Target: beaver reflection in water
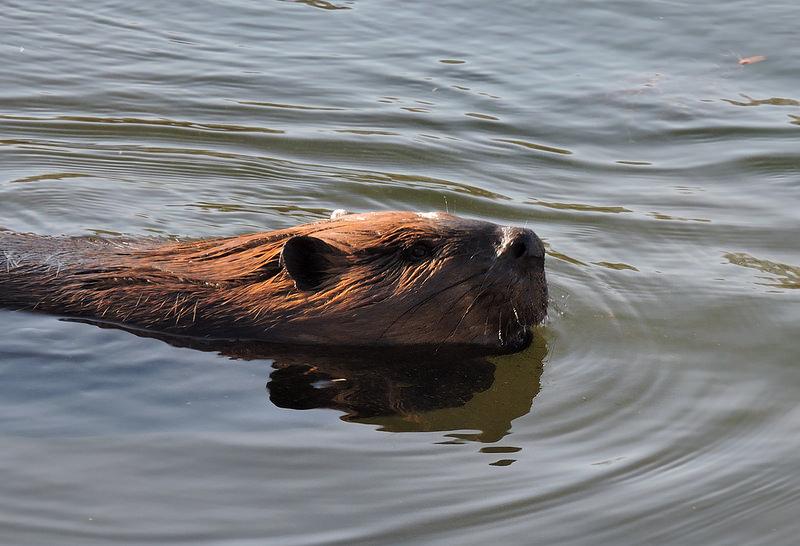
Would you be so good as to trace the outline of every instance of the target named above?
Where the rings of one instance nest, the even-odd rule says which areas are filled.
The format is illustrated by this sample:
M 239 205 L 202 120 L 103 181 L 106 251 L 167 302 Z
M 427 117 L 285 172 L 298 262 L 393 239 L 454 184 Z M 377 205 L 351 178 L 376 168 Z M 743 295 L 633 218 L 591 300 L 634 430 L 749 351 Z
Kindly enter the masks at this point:
M 495 353 L 519 351 L 530 342 L 530 326 L 543 320 L 548 306 L 542 241 L 531 230 L 460 218 L 447 213 L 379 212 L 360 214 L 336 212 L 331 219 L 287 229 L 233 237 L 177 242 L 142 239 L 58 238 L 0 232 L 0 306 L 49 312 L 165 334 L 216 339 L 259 340 L 279 344 L 373 346 L 423 345 L 473 348 Z

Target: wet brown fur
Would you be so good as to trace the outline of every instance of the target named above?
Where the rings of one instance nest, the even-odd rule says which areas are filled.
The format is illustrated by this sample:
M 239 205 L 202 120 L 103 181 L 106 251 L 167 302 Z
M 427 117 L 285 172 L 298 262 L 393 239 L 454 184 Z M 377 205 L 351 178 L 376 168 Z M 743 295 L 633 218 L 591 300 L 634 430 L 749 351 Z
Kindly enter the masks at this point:
M 172 334 L 214 338 L 259 339 L 282 343 L 363 345 L 460 344 L 502 348 L 518 342 L 522 331 L 545 318 L 547 296 L 542 253 L 540 266 L 522 268 L 504 261 L 501 227 L 445 214 L 425 215 L 403 212 L 351 215 L 276 231 L 224 238 L 179 242 L 144 239 L 54 238 L 0 232 L 0 306 L 83 317 Z M 281 256 L 287 240 L 312 236 L 327 246 L 313 273 L 318 284 L 308 289 L 291 275 Z M 407 252 L 419 244 L 431 251 L 425 260 L 415 260 Z

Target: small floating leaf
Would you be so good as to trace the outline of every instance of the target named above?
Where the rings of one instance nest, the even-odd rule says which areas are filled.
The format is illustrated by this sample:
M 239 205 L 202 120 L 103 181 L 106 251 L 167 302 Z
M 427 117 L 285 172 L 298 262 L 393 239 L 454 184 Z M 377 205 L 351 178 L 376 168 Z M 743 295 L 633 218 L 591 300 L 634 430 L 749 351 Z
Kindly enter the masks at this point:
M 753 64 L 764 61 L 768 58 L 766 56 L 758 55 L 752 56 L 739 59 L 738 64 L 742 65 L 746 65 Z

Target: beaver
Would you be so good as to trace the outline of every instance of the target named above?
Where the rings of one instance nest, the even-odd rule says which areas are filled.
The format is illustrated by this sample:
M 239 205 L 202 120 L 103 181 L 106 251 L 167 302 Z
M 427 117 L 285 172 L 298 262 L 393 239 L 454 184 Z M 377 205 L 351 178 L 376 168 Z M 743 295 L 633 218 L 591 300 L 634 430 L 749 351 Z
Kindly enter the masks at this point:
M 448 213 L 380 212 L 357 214 L 336 210 L 330 219 L 279 230 L 229 237 L 181 241 L 167 241 L 147 238 L 49 237 L 0 231 L 0 307 L 41 311 L 168 335 L 231 340 L 259 340 L 278 344 L 337 346 L 446 346 L 484 349 L 488 352 L 515 352 L 530 343 L 530 327 L 546 318 L 547 302 L 544 246 L 533 230 L 462 218 Z

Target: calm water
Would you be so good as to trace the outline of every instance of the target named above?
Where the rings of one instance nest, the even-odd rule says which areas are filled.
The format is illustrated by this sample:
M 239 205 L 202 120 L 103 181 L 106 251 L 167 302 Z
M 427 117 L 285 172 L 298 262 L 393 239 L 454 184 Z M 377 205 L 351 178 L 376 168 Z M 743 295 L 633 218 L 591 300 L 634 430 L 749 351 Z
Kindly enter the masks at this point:
M 0 18 L 0 226 L 39 233 L 216 236 L 280 227 L 325 217 L 332 209 L 448 209 L 462 215 L 533 227 L 550 247 L 551 314 L 531 350 L 508 358 L 415 370 L 392 365 L 392 355 L 364 371 L 336 358 L 309 374 L 310 359 L 242 359 L 45 316 L 0 311 L 0 541 L 9 544 L 173 543 L 178 544 L 794 544 L 800 529 L 800 328 L 800 49 L 797 2 L 505 2 L 271 1 L 163 2 L 3 0 Z M 766 55 L 764 62 L 740 66 L 738 59 Z

